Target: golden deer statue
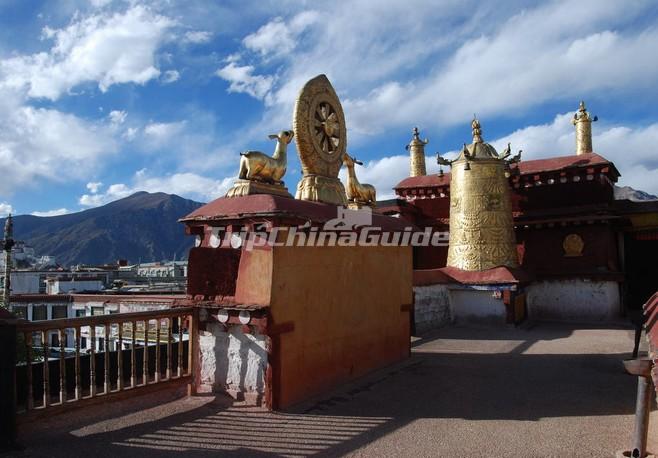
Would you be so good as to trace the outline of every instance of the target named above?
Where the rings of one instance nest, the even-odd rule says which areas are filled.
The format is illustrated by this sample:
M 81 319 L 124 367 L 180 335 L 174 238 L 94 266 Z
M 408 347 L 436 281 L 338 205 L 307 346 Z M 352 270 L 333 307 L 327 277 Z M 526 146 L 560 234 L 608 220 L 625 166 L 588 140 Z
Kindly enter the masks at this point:
M 361 184 L 357 179 L 354 168 L 355 164 L 362 165 L 364 164 L 355 158 L 346 153 L 342 157 L 343 163 L 347 168 L 347 177 L 346 194 L 348 201 L 354 202 L 358 204 L 363 204 L 371 206 L 374 206 L 376 199 L 376 189 L 370 184 Z
M 281 178 L 285 175 L 287 167 L 287 146 L 292 141 L 294 134 L 292 130 L 285 130 L 275 134 L 269 135 L 269 139 L 277 139 L 277 144 L 274 153 L 271 157 L 259 151 L 246 151 L 241 153 L 239 174 L 239 178 L 245 180 L 252 180 L 275 184 L 282 184 Z

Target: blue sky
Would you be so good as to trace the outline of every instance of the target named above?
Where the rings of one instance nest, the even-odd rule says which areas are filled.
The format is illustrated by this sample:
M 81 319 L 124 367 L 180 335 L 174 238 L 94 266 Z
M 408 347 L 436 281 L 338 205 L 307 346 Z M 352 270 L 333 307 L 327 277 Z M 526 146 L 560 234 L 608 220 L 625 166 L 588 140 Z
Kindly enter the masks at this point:
M 476 112 L 482 123 L 485 140 L 499 147 L 509 141 L 529 159 L 574 154 L 574 134 L 570 120 L 581 98 L 600 119 L 594 126 L 594 150 L 614 162 L 622 173 L 621 184 L 658 194 L 658 3 L 651 1 L 480 2 L 476 1 L 312 1 L 83 0 L 40 1 L 0 0 L 0 213 L 58 214 L 93 207 L 140 190 L 170 192 L 204 202 L 222 196 L 237 174 L 239 152 L 248 149 L 274 150 L 266 135 L 291 127 L 294 99 L 305 81 L 320 73 L 327 74 L 341 97 L 348 125 L 348 150 L 366 163 L 357 172 L 361 180 L 376 185 L 380 198 L 391 197 L 391 187 L 409 173 L 405 148 L 415 124 L 428 139 L 427 156 L 454 151 L 470 139 L 470 118 Z M 286 182 L 293 192 L 299 177 L 299 164 L 293 147 Z M 436 170 L 433 157 L 427 157 L 431 172 Z

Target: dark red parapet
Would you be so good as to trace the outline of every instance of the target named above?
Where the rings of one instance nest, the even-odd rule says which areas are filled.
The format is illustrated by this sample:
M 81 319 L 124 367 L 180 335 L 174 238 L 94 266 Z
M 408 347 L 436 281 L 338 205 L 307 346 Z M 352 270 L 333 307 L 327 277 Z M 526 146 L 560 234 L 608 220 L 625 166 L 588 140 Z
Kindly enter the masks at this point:
M 241 254 L 241 250 L 236 250 L 228 248 L 209 248 L 198 247 L 190 249 L 189 260 L 188 285 L 187 290 L 189 296 L 198 297 L 202 300 L 213 300 L 217 297 L 234 296 L 235 293 Z
M 587 153 L 587 154 L 556 157 L 535 160 L 521 161 L 518 165 L 519 173 L 522 175 L 538 174 L 546 172 L 555 172 L 562 171 L 569 169 L 598 166 L 608 166 L 607 173 L 616 179 L 620 174 L 611 162 L 596 153 Z M 444 187 L 450 184 L 451 176 L 449 172 L 441 176 L 436 174 L 418 176 L 406 178 L 397 184 L 394 189 L 399 190 L 411 188 L 440 187 Z

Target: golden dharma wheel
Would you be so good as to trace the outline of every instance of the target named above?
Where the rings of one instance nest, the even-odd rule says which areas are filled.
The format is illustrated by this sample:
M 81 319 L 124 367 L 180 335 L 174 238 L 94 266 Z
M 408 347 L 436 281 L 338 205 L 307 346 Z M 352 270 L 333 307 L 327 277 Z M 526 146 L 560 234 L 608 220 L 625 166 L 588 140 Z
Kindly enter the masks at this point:
M 342 157 L 346 150 L 347 136 L 344 114 L 340 101 L 326 75 L 320 75 L 307 82 L 300 92 L 295 105 L 293 122 L 294 136 L 304 175 L 318 175 L 336 178 L 342 165 Z

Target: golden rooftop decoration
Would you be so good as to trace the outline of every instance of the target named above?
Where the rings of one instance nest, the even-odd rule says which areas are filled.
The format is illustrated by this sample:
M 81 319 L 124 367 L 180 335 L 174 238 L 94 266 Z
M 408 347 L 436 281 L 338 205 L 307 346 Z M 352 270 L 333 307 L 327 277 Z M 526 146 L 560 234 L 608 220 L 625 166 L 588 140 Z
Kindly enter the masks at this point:
M 506 172 L 510 164 L 520 162 L 521 150 L 514 157 L 507 159 L 512 154 L 510 145 L 499 155 L 493 146 L 483 141 L 481 126 L 477 119 L 472 120 L 473 143 L 464 146 L 456 160 L 447 160 L 438 155 L 437 162 L 441 165 L 449 165 L 452 169 L 450 207 L 450 233 L 447 265 L 469 271 L 480 271 L 500 266 L 514 267 L 518 265 L 511 204 L 511 194 Z
M 574 114 L 574 117 L 572 121 L 576 128 L 576 155 L 580 155 L 593 152 L 592 141 L 592 133 L 591 126 L 592 122 L 596 122 L 599 118 L 597 116 L 591 117 L 587 111 L 585 105 L 585 101 L 580 101 L 578 112 Z
M 347 137 L 345 120 L 341 104 L 331 84 L 325 75 L 319 75 L 306 83 L 300 92 L 295 104 L 293 125 L 298 152 L 302 166 L 303 176 L 297 187 L 296 199 L 316 201 L 339 205 L 346 205 L 346 195 L 344 186 L 338 178 L 338 174 L 343 162 L 343 156 L 346 151 Z
M 566 236 L 563 241 L 564 257 L 578 257 L 583 255 L 584 242 L 581 236 L 573 233 Z
M 275 151 L 271 157 L 259 151 L 248 151 L 240 153 L 241 157 L 238 178 L 233 187 L 227 192 L 226 197 L 236 197 L 257 194 L 271 194 L 291 197 L 281 180 L 287 171 L 287 148 L 294 135 L 291 130 L 284 130 L 276 134 L 271 134 L 268 138 L 277 140 Z
M 429 143 L 428 139 L 421 140 L 418 128 L 415 126 L 412 132 L 413 136 L 411 142 L 405 147 L 410 153 L 410 176 L 413 177 L 426 175 L 425 153 L 424 149 L 425 145 Z
M 346 196 L 350 204 L 354 207 L 360 208 L 363 205 L 374 207 L 376 200 L 376 189 L 370 184 L 361 184 L 356 176 L 354 168 L 355 164 L 362 165 L 364 164 L 355 158 L 346 153 L 343 155 L 343 163 L 347 169 L 347 177 Z

